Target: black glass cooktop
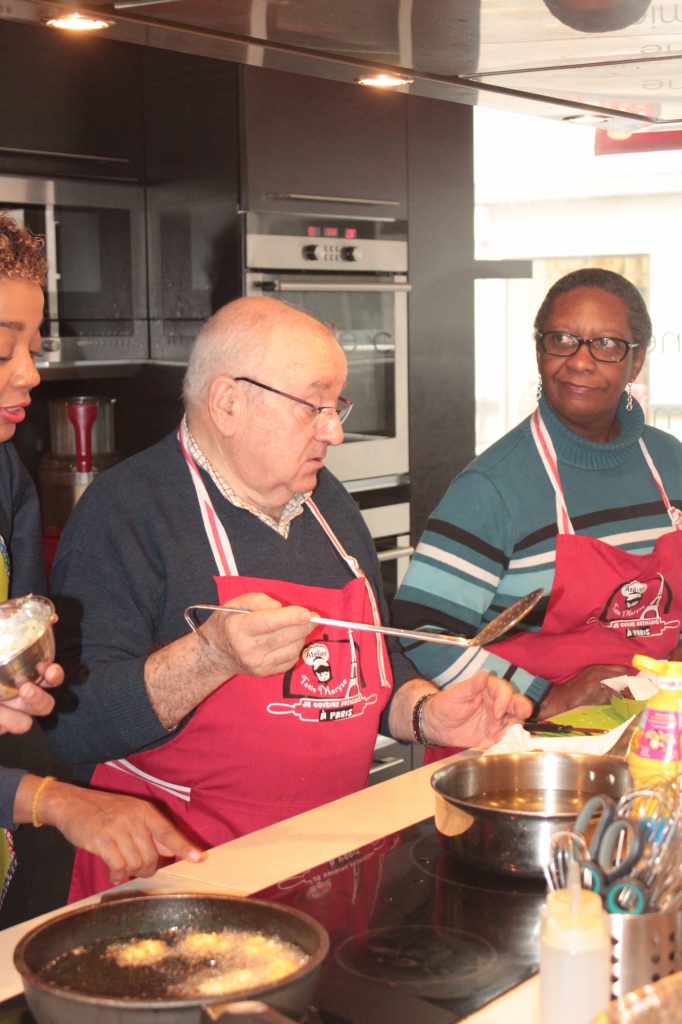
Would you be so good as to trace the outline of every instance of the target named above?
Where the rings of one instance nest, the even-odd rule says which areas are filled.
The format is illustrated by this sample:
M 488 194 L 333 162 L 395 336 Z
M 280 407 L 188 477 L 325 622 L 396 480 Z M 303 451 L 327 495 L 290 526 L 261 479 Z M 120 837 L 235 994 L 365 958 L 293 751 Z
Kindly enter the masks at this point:
M 331 952 L 317 988 L 315 1013 L 309 1013 L 312 1024 L 454 1024 L 536 972 L 539 958 L 539 913 L 545 898 L 544 881 L 505 879 L 458 865 L 444 838 L 437 833 L 432 818 L 253 894 L 261 898 L 292 905 L 321 921 L 331 936 Z
M 331 951 L 320 978 L 314 1005 L 309 1008 L 301 1024 L 449 1024 L 454 1024 L 536 972 L 539 958 L 539 911 L 545 899 L 544 881 L 507 879 L 458 865 L 444 838 L 437 833 L 431 818 L 253 894 L 258 897 L 294 906 L 319 920 L 330 934 Z M 35 1024 L 21 997 L 0 1005 L 0 1024 Z

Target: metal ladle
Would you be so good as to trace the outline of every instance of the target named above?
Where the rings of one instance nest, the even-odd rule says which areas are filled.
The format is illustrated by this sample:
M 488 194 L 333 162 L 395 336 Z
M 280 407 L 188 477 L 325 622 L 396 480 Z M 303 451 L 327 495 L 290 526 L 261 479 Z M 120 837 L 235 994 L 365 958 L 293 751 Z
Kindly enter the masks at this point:
M 386 626 L 321 617 L 315 615 L 311 616 L 311 623 L 334 626 L 355 631 L 366 631 L 436 643 L 456 645 L 462 647 L 483 646 L 497 639 L 523 618 L 538 603 L 544 592 L 541 587 L 516 601 L 482 628 L 474 637 L 468 638 L 420 630 L 409 630 Z M 197 631 L 198 625 L 191 613 L 195 610 L 215 611 L 229 613 L 250 613 L 250 609 L 209 604 L 195 604 L 187 607 L 184 612 L 185 618 L 192 630 Z

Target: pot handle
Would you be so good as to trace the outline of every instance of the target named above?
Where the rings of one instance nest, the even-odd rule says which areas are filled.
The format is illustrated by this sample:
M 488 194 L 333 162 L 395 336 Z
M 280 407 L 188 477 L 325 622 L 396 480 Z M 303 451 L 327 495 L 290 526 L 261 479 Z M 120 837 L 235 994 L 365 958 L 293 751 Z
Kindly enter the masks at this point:
M 243 1024 L 294 1024 L 293 1020 L 261 1001 L 255 1000 L 245 1000 L 210 1005 L 202 1007 L 202 1024 L 216 1024 L 220 1022 L 227 1024 L 231 1021 L 239 1021 Z

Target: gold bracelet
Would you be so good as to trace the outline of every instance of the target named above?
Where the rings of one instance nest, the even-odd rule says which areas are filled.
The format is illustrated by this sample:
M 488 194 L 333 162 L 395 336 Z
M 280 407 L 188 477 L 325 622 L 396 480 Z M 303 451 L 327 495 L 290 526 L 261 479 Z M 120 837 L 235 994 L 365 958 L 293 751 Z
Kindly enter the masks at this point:
M 39 802 L 44 792 L 50 784 L 56 780 L 54 776 L 48 776 L 42 779 L 34 794 L 31 807 L 31 817 L 33 826 L 36 828 L 42 827 L 44 822 L 39 819 L 38 814 Z

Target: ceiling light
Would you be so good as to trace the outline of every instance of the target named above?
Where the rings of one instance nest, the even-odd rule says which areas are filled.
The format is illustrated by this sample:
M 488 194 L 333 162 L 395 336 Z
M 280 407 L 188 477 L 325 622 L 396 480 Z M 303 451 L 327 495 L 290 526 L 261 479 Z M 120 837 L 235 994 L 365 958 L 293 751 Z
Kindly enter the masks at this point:
M 585 113 L 584 114 L 568 116 L 561 119 L 564 121 L 585 126 L 595 126 L 604 124 L 609 122 L 610 118 L 608 116 Z
M 354 80 L 359 84 L 379 88 L 394 88 L 412 84 L 413 79 L 391 73 L 378 73 L 376 74 L 362 76 Z
M 73 31 L 93 31 L 108 28 L 113 24 L 107 20 L 81 15 L 77 12 L 43 19 L 45 24 L 51 27 Z

